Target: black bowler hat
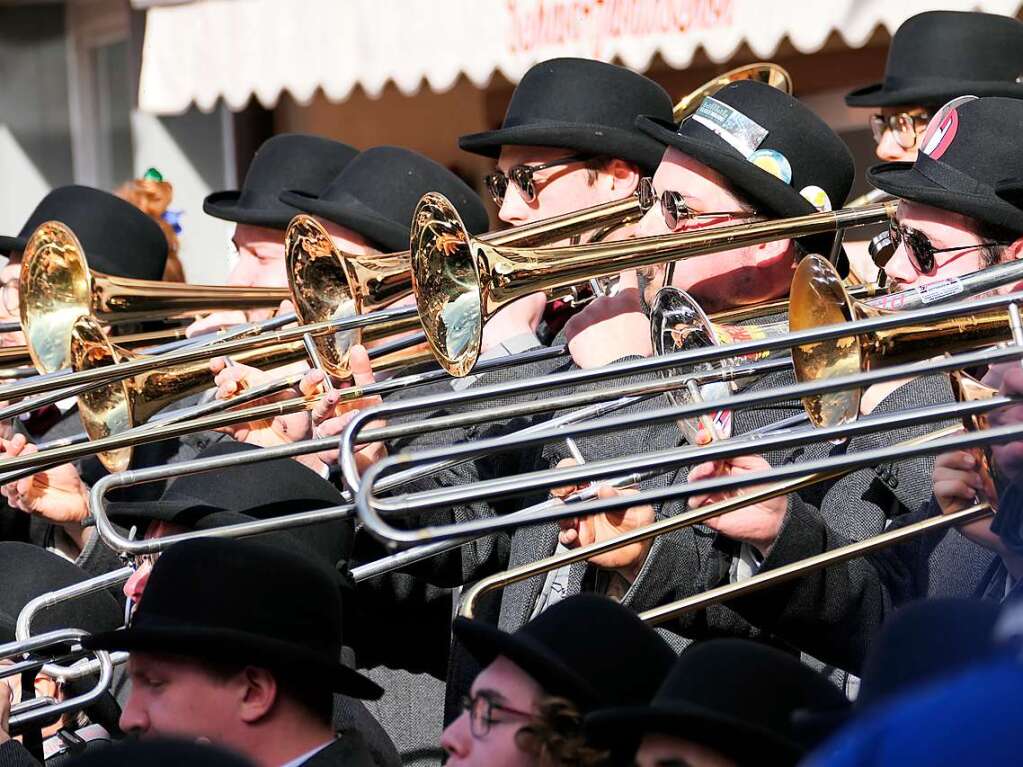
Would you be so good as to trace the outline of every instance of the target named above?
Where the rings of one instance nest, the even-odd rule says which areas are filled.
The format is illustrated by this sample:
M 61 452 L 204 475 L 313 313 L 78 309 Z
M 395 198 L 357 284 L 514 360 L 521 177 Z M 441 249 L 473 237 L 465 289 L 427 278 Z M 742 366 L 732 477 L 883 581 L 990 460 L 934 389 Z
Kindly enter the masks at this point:
M 71 185 L 55 188 L 42 199 L 16 237 L 0 237 L 0 252 L 23 251 L 30 236 L 40 224 L 54 220 L 62 222 L 72 230 L 82 245 L 89 267 L 98 272 L 115 276 L 152 280 L 162 280 L 168 249 L 167 241 L 158 224 L 132 204 L 109 193 L 87 186 Z
M 673 110 L 672 100 L 663 88 L 650 79 L 623 67 L 588 59 L 558 58 L 536 64 L 526 72 L 514 91 L 500 129 L 461 136 L 458 145 L 465 151 L 496 158 L 504 145 L 531 145 L 563 148 L 577 152 L 623 159 L 636 164 L 649 176 L 656 169 L 663 153 L 663 146 L 635 129 L 635 118 L 641 115 L 648 115 L 671 122 Z
M 38 546 L 22 542 L 6 541 L 0 543 L 0 604 L 0 643 L 14 641 L 17 617 L 26 604 L 39 595 L 79 583 L 92 577 L 86 571 L 56 554 Z M 96 632 L 113 630 L 123 623 L 123 611 L 112 595 L 105 590 L 60 603 L 38 613 L 31 626 L 32 635 L 70 627 Z
M 409 250 L 411 220 L 420 198 L 428 192 L 435 191 L 444 194 L 458 210 L 470 232 L 474 234 L 486 231 L 490 225 L 486 210 L 478 195 L 452 172 L 419 153 L 399 147 L 382 146 L 364 150 L 335 178 L 322 191 L 295 185 L 281 195 L 281 200 L 293 208 L 318 216 L 355 231 L 388 252 Z
M 377 684 L 340 662 L 342 647 L 342 596 L 334 572 L 322 563 L 276 546 L 244 540 L 208 539 L 188 540 L 170 547 L 155 563 L 129 628 L 91 636 L 85 643 L 89 648 L 164 653 L 211 661 L 224 661 L 264 667 L 282 675 L 317 680 L 324 689 L 363 699 L 378 699 L 383 691 Z
M 854 161 L 845 143 L 817 115 L 795 98 L 766 84 L 747 80 L 730 84 L 704 100 L 698 110 L 676 127 L 671 120 L 642 117 L 636 122 L 639 128 L 663 144 L 676 148 L 719 173 L 763 214 L 773 217 L 793 217 L 843 207 L 854 178 Z M 804 238 L 807 247 L 827 254 L 833 235 Z
M 960 95 L 1023 97 L 1023 84 L 1018 80 L 1023 74 L 1023 23 L 1011 17 L 974 12 L 930 11 L 910 17 L 895 32 L 890 47 L 883 81 L 850 92 L 844 100 L 852 107 L 939 106 Z
M 452 626 L 455 636 L 481 665 L 486 666 L 500 655 L 507 658 L 539 683 L 548 694 L 566 697 L 584 712 L 603 706 L 641 703 L 647 701 L 661 683 L 676 659 L 675 653 L 655 631 L 643 623 L 633 611 L 608 598 L 589 594 L 574 596 L 557 603 L 513 633 L 508 633 L 482 621 L 457 618 Z
M 1017 135 L 1023 123 L 1023 100 L 998 97 L 967 99 L 954 106 L 955 100 L 941 109 L 931 122 L 920 144 L 920 150 L 915 162 L 891 162 L 878 164 L 868 169 L 867 178 L 872 185 L 895 196 L 957 213 L 1017 232 L 1023 232 L 1023 211 L 996 194 L 996 185 L 1008 177 L 1023 176 L 1023 152 L 1019 151 Z
M 302 134 L 279 134 L 265 141 L 255 153 L 245 177 L 241 190 L 220 191 L 207 195 L 202 208 L 208 215 L 228 221 L 285 230 L 293 217 L 299 212 L 280 201 L 279 194 L 286 189 L 299 188 L 319 192 L 358 154 L 358 150 L 346 144 L 317 136 Z
M 636 743 L 646 734 L 662 734 L 702 744 L 742 764 L 795 765 L 815 744 L 801 740 L 790 721 L 794 711 L 839 708 L 847 702 L 841 692 L 823 676 L 802 664 L 798 659 L 779 650 L 747 640 L 719 639 L 697 644 L 683 652 L 663 684 L 647 705 L 602 709 L 585 718 L 586 738 L 599 746 Z
M 127 740 L 92 750 L 88 750 L 81 756 L 67 763 L 73 767 L 138 767 L 142 765 L 149 767 L 179 767 L 186 764 L 190 767 L 253 767 L 252 762 L 238 754 L 207 743 L 159 738 L 147 740 Z

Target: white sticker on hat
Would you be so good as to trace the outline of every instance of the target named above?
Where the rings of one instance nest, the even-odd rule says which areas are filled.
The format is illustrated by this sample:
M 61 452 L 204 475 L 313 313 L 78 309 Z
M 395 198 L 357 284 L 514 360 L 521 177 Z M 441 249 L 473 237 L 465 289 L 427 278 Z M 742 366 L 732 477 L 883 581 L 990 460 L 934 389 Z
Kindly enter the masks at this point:
M 748 158 L 757 150 L 768 134 L 768 130 L 731 106 L 711 97 L 706 97 L 691 118 L 716 134 L 746 158 Z
M 809 185 L 800 190 L 800 195 L 810 202 L 818 212 L 832 211 L 832 204 L 828 194 L 821 187 L 814 185 Z
M 958 107 L 977 99 L 979 97 L 967 95 L 955 98 L 944 104 L 931 119 L 920 145 L 921 152 L 936 160 L 941 158 L 955 139 L 958 129 Z

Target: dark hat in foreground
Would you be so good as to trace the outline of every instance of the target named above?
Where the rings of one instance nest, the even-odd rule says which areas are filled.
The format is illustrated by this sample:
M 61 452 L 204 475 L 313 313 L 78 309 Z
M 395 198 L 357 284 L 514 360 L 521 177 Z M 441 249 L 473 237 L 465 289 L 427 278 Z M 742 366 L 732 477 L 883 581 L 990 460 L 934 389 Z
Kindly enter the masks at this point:
M 102 190 L 77 185 L 54 188 L 41 200 L 16 237 L 0 236 L 0 252 L 23 251 L 29 238 L 38 226 L 46 222 L 56 220 L 69 227 L 81 243 L 90 269 L 109 275 L 157 281 L 162 278 L 168 254 L 167 240 L 158 224 L 147 215 L 130 203 Z
M 252 763 L 242 756 L 207 743 L 156 738 L 142 741 L 128 740 L 93 750 L 70 762 L 73 767 L 138 767 L 142 765 L 149 767 L 179 767 L 184 764 L 193 767 L 252 767 Z
M 40 595 L 79 583 L 92 577 L 86 571 L 58 555 L 38 546 L 22 542 L 6 541 L 0 543 L 0 604 L 0 643 L 14 641 L 17 617 L 28 602 Z M 32 635 L 69 627 L 95 632 L 112 630 L 123 623 L 123 612 L 119 604 L 107 590 L 59 603 L 38 613 L 31 626 Z
M 848 106 L 861 107 L 916 106 L 939 106 L 960 95 L 1023 97 L 1023 23 L 1011 17 L 976 12 L 930 11 L 910 17 L 895 32 L 890 47 L 883 81 L 850 92 L 845 99 Z
M 257 665 L 288 677 L 317 681 L 325 689 L 364 699 L 378 699 L 383 690 L 372 681 L 340 662 L 342 647 L 342 595 L 334 572 L 321 563 L 275 546 L 244 540 L 198 539 L 173 545 L 156 561 L 130 627 L 90 637 L 86 643 L 91 648 L 173 654 L 202 660 Z
M 586 594 L 571 597 L 557 603 L 511 634 L 481 621 L 456 618 L 453 627 L 455 636 L 481 665 L 487 665 L 500 655 L 509 659 L 539 683 L 547 693 L 566 697 L 586 712 L 602 706 L 633 704 L 648 700 L 670 669 L 677 656 L 657 633 L 643 623 L 633 611 L 606 597 Z
M 638 742 L 646 734 L 662 734 L 702 744 L 742 764 L 795 765 L 813 745 L 799 740 L 790 721 L 793 711 L 843 707 L 845 698 L 831 682 L 793 657 L 777 649 L 746 640 L 720 639 L 695 645 L 683 653 L 665 681 L 647 705 L 611 708 L 593 713 L 585 720 L 586 737 L 599 747 Z
M 674 147 L 719 173 L 763 215 L 771 217 L 791 217 L 840 208 L 844 205 L 854 178 L 854 161 L 846 145 L 832 129 L 799 100 L 766 84 L 748 80 L 729 84 L 703 101 L 697 111 L 677 126 L 671 121 L 643 116 L 636 122 L 639 128 L 663 144 Z M 827 255 L 833 235 L 804 238 L 807 247 Z
M 634 120 L 641 115 L 649 115 L 671 122 L 673 106 L 671 99 L 665 90 L 652 80 L 623 67 L 593 60 L 573 58 L 556 58 L 536 64 L 526 72 L 514 91 L 500 129 L 461 136 L 458 144 L 464 151 L 496 158 L 504 145 L 529 145 L 564 148 L 575 152 L 623 159 L 636 164 L 647 174 L 653 174 L 663 153 L 663 147 L 636 129 Z
M 358 150 L 346 144 L 317 136 L 302 134 L 281 134 L 272 137 L 263 143 L 254 155 L 240 190 L 219 191 L 206 196 L 202 208 L 208 215 L 228 221 L 285 230 L 291 219 L 299 212 L 279 200 L 282 190 L 297 188 L 319 192 L 358 154 Z
M 387 252 L 408 251 L 412 217 L 420 198 L 430 191 L 440 192 L 452 202 L 471 233 L 485 232 L 489 226 L 487 212 L 478 195 L 451 171 L 421 154 L 404 148 L 389 146 L 380 146 L 363 151 L 335 178 L 322 191 L 295 184 L 281 195 L 281 200 L 296 209 L 319 216 L 359 233 Z
M 1023 232 L 1023 210 L 1007 201 L 996 192 L 996 186 L 1008 178 L 1023 176 L 1023 156 L 1018 147 L 1017 135 L 1023 123 L 1023 100 L 990 97 L 955 99 L 939 111 L 932 120 L 924 136 L 915 162 L 891 162 L 875 165 L 868 170 L 867 178 L 872 185 L 897 197 L 957 213 L 1016 232 Z M 1002 186 L 1003 196 L 1009 187 Z

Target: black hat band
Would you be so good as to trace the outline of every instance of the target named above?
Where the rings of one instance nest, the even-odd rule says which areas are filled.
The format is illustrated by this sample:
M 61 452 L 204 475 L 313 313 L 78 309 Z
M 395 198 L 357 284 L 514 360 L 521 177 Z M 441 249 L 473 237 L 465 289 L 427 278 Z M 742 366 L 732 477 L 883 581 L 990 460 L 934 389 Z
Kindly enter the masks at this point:
M 920 151 L 914 167 L 916 171 L 946 191 L 954 191 L 969 194 L 992 194 L 994 188 L 975 179 L 942 161 L 935 159 Z

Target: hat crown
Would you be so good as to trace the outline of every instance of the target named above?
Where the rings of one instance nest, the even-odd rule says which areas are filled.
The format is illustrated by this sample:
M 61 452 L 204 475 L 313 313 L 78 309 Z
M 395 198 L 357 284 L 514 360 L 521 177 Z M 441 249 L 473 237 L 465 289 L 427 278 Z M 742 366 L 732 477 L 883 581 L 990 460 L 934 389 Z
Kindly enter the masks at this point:
M 87 186 L 69 185 L 53 189 L 41 200 L 21 230 L 19 237 L 28 238 L 39 225 L 52 220 L 61 221 L 74 232 L 82 246 L 90 269 L 109 275 L 141 279 L 157 280 L 162 278 L 168 252 L 167 240 L 157 223 L 132 204 L 110 193 Z
M 140 628 L 167 628 L 179 626 L 191 630 L 210 630 L 271 639 L 301 647 L 335 661 L 340 657 L 342 641 L 340 588 L 331 570 L 281 548 L 251 541 L 207 539 L 196 539 L 171 546 L 156 562 L 133 619 L 133 626 Z M 246 659 L 240 656 L 236 659 L 245 664 Z
M 239 201 L 242 207 L 269 207 L 281 205 L 277 197 L 282 191 L 293 188 L 319 192 L 356 156 L 357 150 L 345 144 L 318 136 L 293 133 L 272 136 L 261 145 L 253 157 L 240 190 Z
M 635 118 L 640 115 L 651 115 L 671 119 L 672 103 L 666 91 L 652 80 L 626 68 L 598 61 L 574 58 L 556 58 L 536 64 L 527 71 L 515 89 L 502 124 L 502 128 L 547 122 L 593 124 L 633 131 Z
M 885 71 L 885 87 L 892 89 L 916 80 L 947 79 L 958 81 L 1001 81 L 1012 83 L 1023 74 L 1023 23 L 1011 17 L 975 12 L 945 11 L 929 11 L 911 17 L 899 27 L 892 39 Z

